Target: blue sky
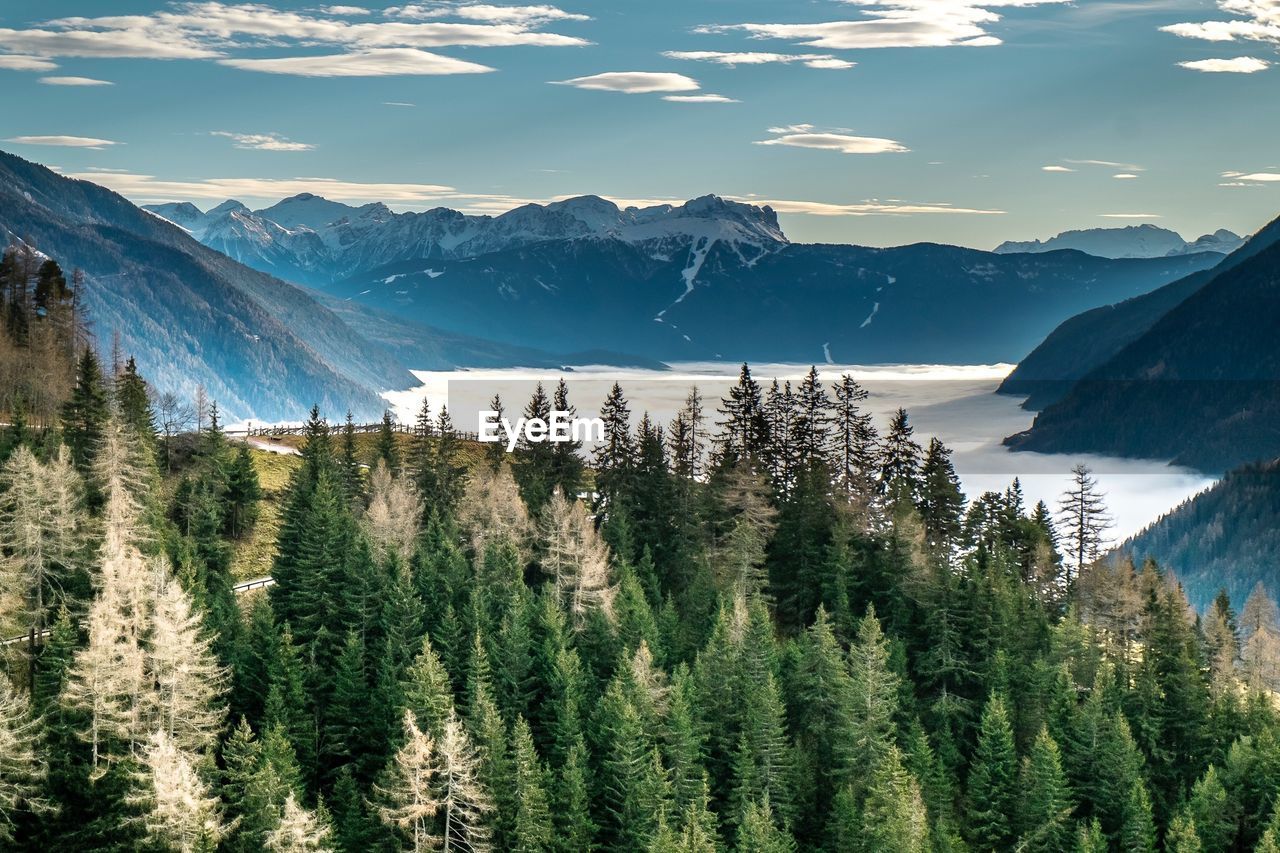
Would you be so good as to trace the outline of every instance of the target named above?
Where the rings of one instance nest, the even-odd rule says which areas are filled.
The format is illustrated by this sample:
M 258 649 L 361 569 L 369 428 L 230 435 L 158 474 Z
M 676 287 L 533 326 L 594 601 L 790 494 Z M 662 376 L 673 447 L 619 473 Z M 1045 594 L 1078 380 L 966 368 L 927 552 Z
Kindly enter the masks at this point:
M 522 203 L 593 192 L 625 203 L 684 199 L 707 193 L 774 204 L 791 239 L 887 245 L 930 240 L 984 247 L 1076 228 L 1152 222 L 1195 236 L 1221 226 L 1248 233 L 1280 213 L 1280 56 L 1280 0 L 646 0 L 520 5 L 463 2 L 335 6 L 279 0 L 258 4 L 137 0 L 4 0 L 0 14 L 0 148 L 118 189 L 136 201 L 190 200 L 206 208 L 231 195 L 255 206 L 304 190 L 351 202 L 383 200 L 400 209 L 448 206 L 474 212 L 499 212 Z

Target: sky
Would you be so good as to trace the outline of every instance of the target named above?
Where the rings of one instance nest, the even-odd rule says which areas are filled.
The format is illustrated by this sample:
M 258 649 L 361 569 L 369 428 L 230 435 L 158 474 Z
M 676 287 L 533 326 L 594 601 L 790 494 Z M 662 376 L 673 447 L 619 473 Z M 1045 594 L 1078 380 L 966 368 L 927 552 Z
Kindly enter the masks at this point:
M 567 0 L 554 6 L 430 1 L 397 6 L 119 0 L 3 0 L 0 9 L 0 148 L 118 190 L 136 202 L 188 200 L 205 209 L 231 196 L 256 208 L 305 190 L 350 203 L 383 201 L 400 210 L 446 206 L 474 213 L 499 213 L 522 204 L 593 193 L 627 205 L 679 201 L 708 193 L 773 206 L 792 241 L 889 245 L 933 241 L 989 248 L 1006 239 L 1046 238 L 1062 230 L 1153 223 L 1195 237 L 1223 226 L 1247 235 L 1280 214 L 1280 0 Z

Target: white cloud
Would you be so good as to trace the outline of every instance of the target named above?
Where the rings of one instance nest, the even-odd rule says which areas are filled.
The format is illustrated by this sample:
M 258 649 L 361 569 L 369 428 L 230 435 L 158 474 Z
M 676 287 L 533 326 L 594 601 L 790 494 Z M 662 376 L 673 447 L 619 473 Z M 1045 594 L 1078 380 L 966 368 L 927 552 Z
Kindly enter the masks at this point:
M 416 105 L 408 102 L 386 101 L 382 105 L 397 107 L 413 107 Z
M 775 134 L 774 138 L 756 141 L 756 145 L 774 145 L 835 151 L 845 154 L 872 154 L 908 152 L 910 150 L 897 141 L 883 138 L 855 136 L 845 132 L 822 131 L 809 124 L 801 124 L 782 127 L 769 128 L 770 133 Z
M 386 72 L 396 56 L 377 51 L 468 46 L 582 46 L 590 43 L 584 39 L 543 30 L 544 24 L 586 18 L 548 6 L 501 7 L 482 4 L 433 4 L 429 21 L 404 14 L 392 18 L 355 6 L 329 6 L 308 10 L 284 10 L 258 3 L 227 3 L 211 0 L 170 3 L 165 9 L 150 14 L 59 18 L 25 28 L 0 28 L 0 54 L 23 55 L 26 60 L 11 59 L 0 67 L 19 67 L 23 70 L 49 70 L 53 64 L 36 67 L 30 63 L 62 56 L 76 57 L 220 60 L 229 66 L 278 73 L 294 73 L 286 69 L 323 67 L 342 69 L 322 76 L 410 73 L 416 74 L 471 73 L 484 67 L 450 58 L 400 54 L 399 71 Z M 298 52 L 303 48 L 337 47 L 348 60 L 339 67 L 335 57 L 261 55 L 258 51 Z M 356 71 L 361 66 L 377 70 Z
M 1041 170 L 1045 172 L 1056 173 L 1071 173 L 1077 170 L 1065 166 L 1057 165 L 1046 165 L 1041 167 Z
M 177 199 L 209 199 L 224 200 L 228 198 L 275 200 L 307 192 L 338 201 L 380 201 L 407 204 L 433 202 L 451 198 L 466 197 L 450 187 L 442 185 L 407 183 L 373 183 L 353 182 L 327 178 L 307 177 L 278 179 L 258 178 L 214 178 L 195 180 L 164 180 L 148 175 L 129 172 L 90 172 L 70 176 L 99 183 L 138 201 L 167 201 Z
M 829 54 L 789 54 L 766 52 L 679 51 L 666 51 L 662 54 L 668 58 L 687 60 L 712 62 L 727 66 L 801 63 L 812 68 L 839 70 L 853 68 L 857 63 L 837 58 Z
M 0 70 L 33 71 L 50 71 L 58 68 L 58 64 L 44 57 L 8 54 L 0 56 Z
M 1145 213 L 1110 213 L 1106 214 L 1099 214 L 1100 218 L 1119 219 L 1155 219 L 1162 218 L 1161 214 Z
M 4 141 L 21 144 L 82 148 L 99 150 L 119 144 L 121 144 L 110 140 L 88 137 L 57 135 L 37 135 L 33 136 L 20 136 L 8 138 Z
M 1280 182 L 1280 173 L 1262 172 L 1256 172 L 1254 173 L 1232 173 L 1224 174 L 1223 177 L 1227 177 L 1234 178 L 1241 182 L 1260 182 L 1264 183 L 1275 182 Z
M 280 152 L 294 152 L 314 150 L 315 146 L 311 144 L 295 142 L 275 133 L 259 134 L 244 134 L 225 131 L 213 131 L 210 135 L 232 139 L 236 148 Z
M 748 200 L 756 204 L 766 204 L 779 213 L 830 217 L 845 216 L 901 215 L 945 214 L 970 215 L 1002 215 L 1006 211 L 991 209 L 959 208 L 943 203 L 916 203 L 881 201 L 874 200 L 865 202 L 848 204 L 786 200 L 762 200 L 754 198 Z
M 1145 171 L 1145 167 L 1139 165 L 1128 163 L 1122 163 L 1113 161 L 1092 159 L 1065 159 L 1064 162 L 1076 165 L 1094 166 L 1122 170 L 1129 172 L 1138 172 Z
M 1139 177 L 1137 174 L 1127 173 L 1118 173 L 1111 176 L 1115 179 L 1126 180 L 1132 179 L 1136 179 Z
M 698 82 L 684 75 L 667 72 L 633 72 L 608 72 L 555 82 L 583 89 L 620 92 L 628 94 L 638 94 L 664 92 L 686 92 L 700 89 Z
M 1236 73 L 1249 74 L 1259 72 L 1268 68 L 1272 63 L 1262 59 L 1243 56 L 1229 59 L 1216 58 L 1200 60 L 1179 62 L 1178 66 L 1192 70 L 1210 73 Z
M 999 21 L 1002 16 L 991 10 L 1003 7 L 1022 7 L 1066 3 L 1070 0 L 845 0 L 846 4 L 859 7 L 860 19 L 809 23 L 749 23 L 703 26 L 695 30 L 702 33 L 745 32 L 754 38 L 787 40 L 807 46 L 831 50 L 882 48 L 966 46 L 975 47 L 997 46 L 1002 40 L 990 34 L 987 27 Z
M 85 87 L 110 86 L 114 85 L 112 82 L 93 78 L 74 76 L 52 76 L 40 78 L 39 82 L 48 85 L 62 86 Z
M 1217 0 L 1217 8 L 1233 18 L 1229 20 L 1178 23 L 1162 27 L 1161 30 L 1179 37 L 1215 42 L 1251 41 L 1276 44 L 1280 44 L 1280 3 L 1275 0 Z
M 410 75 L 443 75 L 493 72 L 491 67 L 411 48 L 389 48 L 348 53 L 260 59 L 221 59 L 218 63 L 243 70 L 308 77 L 364 77 Z
M 663 100 L 681 103 L 740 103 L 739 100 L 722 95 L 710 93 L 705 94 L 685 95 L 668 95 L 663 97 Z
M 440 3 L 432 5 L 418 4 L 386 9 L 387 16 L 411 19 L 428 19 L 453 16 L 465 19 L 495 23 L 539 24 L 557 21 L 586 21 L 591 19 L 587 15 L 567 12 L 556 7 L 547 5 L 505 6 L 473 3 Z

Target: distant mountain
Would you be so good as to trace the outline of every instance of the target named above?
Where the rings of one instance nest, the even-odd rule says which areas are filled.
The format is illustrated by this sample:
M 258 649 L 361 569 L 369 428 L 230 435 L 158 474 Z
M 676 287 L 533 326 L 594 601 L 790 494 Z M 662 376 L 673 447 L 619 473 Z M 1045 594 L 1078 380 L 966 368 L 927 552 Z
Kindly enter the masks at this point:
M 930 243 L 884 250 L 842 245 L 802 245 L 746 239 L 732 225 L 707 223 L 702 234 L 667 233 L 645 240 L 593 237 L 551 241 L 465 259 L 417 259 L 384 266 L 326 288 L 332 295 L 465 333 L 525 346 L 546 346 L 549 340 L 573 351 L 603 346 L 665 360 L 707 358 L 798 361 L 975 363 L 1017 360 L 1063 318 L 1080 310 L 1142 293 L 1217 262 L 1217 254 L 1155 260 L 1105 260 L 1070 251 L 1041 256 L 1005 256 Z
M 1211 472 L 1221 472 L 1248 462 L 1280 456 L 1280 348 L 1276 344 L 1276 331 L 1280 326 L 1280 243 L 1273 238 L 1280 226 L 1273 222 L 1215 275 L 1073 385 L 1067 394 L 1039 413 L 1031 429 L 1005 440 L 1013 449 L 1049 452 L 1090 452 L 1124 456 L 1166 459 Z
M 999 254 L 1028 253 L 1041 253 L 1065 249 L 1072 249 L 1099 257 L 1112 258 L 1157 258 L 1205 252 L 1228 254 L 1240 247 L 1245 240 L 1227 229 L 1222 229 L 1189 242 L 1173 231 L 1149 224 L 1134 226 L 1065 231 L 1047 240 L 1009 241 L 1000 244 L 994 251 Z
M 1222 272 L 1244 262 L 1280 239 L 1280 219 L 1261 230 L 1217 266 L 1198 272 L 1151 292 L 1117 304 L 1100 307 L 1068 319 L 1057 328 L 1019 364 L 1000 386 L 1000 393 L 1028 396 L 1023 408 L 1039 410 L 1066 395 L 1075 382 L 1117 354 L 1120 350 L 1146 332 L 1161 317 Z
M 188 203 L 149 204 L 145 208 L 181 226 L 203 243 L 251 267 L 298 282 L 321 286 L 403 260 L 457 260 L 549 241 L 589 237 L 605 237 L 631 243 L 659 241 L 675 237 L 715 239 L 763 248 L 787 244 L 773 210 L 707 196 L 679 206 L 664 205 L 622 208 L 597 196 L 584 196 L 544 205 L 528 204 L 498 216 L 472 216 L 442 207 L 420 212 L 396 213 L 378 202 L 357 208 L 304 192 L 256 212 L 231 199 L 204 213 Z
M 1132 553 L 1139 563 L 1148 556 L 1175 573 L 1193 605 L 1203 610 L 1208 606 L 1219 588 L 1225 588 L 1238 608 L 1259 580 L 1273 596 L 1280 590 L 1280 527 L 1275 523 L 1280 514 L 1280 460 L 1252 464 L 1233 471 L 1213 487 L 1187 501 L 1118 548 L 1119 552 Z

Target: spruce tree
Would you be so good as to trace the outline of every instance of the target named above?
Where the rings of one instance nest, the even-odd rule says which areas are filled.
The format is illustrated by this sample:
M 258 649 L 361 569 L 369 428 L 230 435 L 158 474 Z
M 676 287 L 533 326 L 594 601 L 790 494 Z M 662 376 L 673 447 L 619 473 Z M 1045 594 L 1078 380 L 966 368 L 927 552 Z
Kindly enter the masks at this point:
M 1050 736 L 1047 729 L 1042 727 L 1023 762 L 1021 778 L 1021 803 L 1018 822 L 1021 834 L 1021 849 L 1046 853 L 1065 853 L 1070 849 L 1072 824 L 1070 818 L 1073 807 L 1065 776 L 1061 766 L 1058 746 Z
M 1007 850 L 1012 843 L 1018 791 L 1017 767 L 1012 730 L 1004 702 L 999 695 L 993 695 L 987 702 L 982 714 L 976 749 L 968 778 L 968 793 L 969 801 L 968 820 L 971 836 L 975 844 L 985 850 Z

